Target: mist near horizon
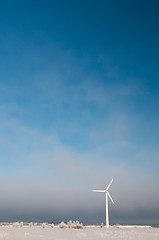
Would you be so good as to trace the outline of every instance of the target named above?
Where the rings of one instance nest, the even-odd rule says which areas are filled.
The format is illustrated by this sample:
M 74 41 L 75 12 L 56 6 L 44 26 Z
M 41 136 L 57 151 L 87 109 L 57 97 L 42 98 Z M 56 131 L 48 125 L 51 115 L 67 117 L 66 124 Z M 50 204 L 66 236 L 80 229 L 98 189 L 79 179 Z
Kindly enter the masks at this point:
M 86 224 L 97 224 L 105 222 L 105 194 L 94 193 L 87 186 L 82 190 L 77 183 L 73 184 L 65 190 L 61 190 L 63 186 L 55 186 L 48 181 L 38 182 L 25 180 L 20 182 L 8 182 L 0 187 L 0 192 L 3 193 L 1 197 L 0 212 L 0 221 L 3 222 L 5 221 L 10 222 L 20 221 L 29 222 L 52 222 L 57 224 L 62 221 L 68 222 L 70 220 L 78 220 Z M 159 219 L 158 220 L 159 213 L 157 209 L 159 209 L 158 198 L 158 194 L 153 187 L 153 183 L 148 182 L 144 179 L 139 178 L 135 180 L 130 178 L 125 182 L 126 177 L 121 178 L 119 176 L 112 184 L 110 191 L 110 193 L 115 202 L 114 206 L 109 200 L 109 206 L 110 224 L 157 224 Z M 93 185 L 97 185 L 94 180 L 89 186 L 91 189 Z M 150 189 L 148 197 L 147 195 L 147 188 L 144 189 L 145 185 Z M 153 200 L 154 195 L 156 201 Z M 149 204 L 153 201 L 153 205 Z M 140 181 L 140 186 L 137 185 Z M 103 189 L 105 187 L 103 183 Z M 1 178 L 1 183 L 3 182 Z

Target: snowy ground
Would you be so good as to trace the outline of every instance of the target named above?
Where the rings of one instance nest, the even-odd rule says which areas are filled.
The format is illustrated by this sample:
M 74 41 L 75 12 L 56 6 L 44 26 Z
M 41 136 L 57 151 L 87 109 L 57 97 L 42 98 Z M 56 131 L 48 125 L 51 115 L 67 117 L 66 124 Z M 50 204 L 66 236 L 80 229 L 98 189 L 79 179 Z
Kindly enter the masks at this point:
M 43 228 L 40 226 L 34 226 L 32 227 L 28 226 L 18 227 L 16 228 L 12 226 L 1 226 L 0 229 L 0 239 L 5 240 L 61 240 L 115 240 L 159 240 L 159 228 L 145 227 L 129 227 L 119 226 L 121 227 L 114 226 L 107 229 L 105 227 L 101 228 L 96 226 L 89 227 L 85 227 L 82 229 L 73 229 L 69 228 L 63 229 L 56 226 L 52 228 L 51 227 L 47 227 Z

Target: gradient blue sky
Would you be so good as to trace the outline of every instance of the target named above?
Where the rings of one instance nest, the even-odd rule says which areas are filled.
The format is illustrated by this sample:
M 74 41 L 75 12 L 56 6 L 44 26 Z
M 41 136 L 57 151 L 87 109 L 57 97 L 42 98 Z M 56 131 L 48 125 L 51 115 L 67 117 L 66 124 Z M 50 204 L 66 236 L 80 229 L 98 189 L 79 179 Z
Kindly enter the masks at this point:
M 78 219 L 84 222 L 91 223 L 103 222 L 105 218 L 104 214 L 105 202 L 103 195 L 90 192 L 95 188 L 105 188 L 113 176 L 114 181 L 110 190 L 112 196 L 116 204 L 110 207 L 111 223 L 159 223 L 159 85 L 159 2 L 154 0 L 148 1 L 105 0 L 77 1 L 65 0 L 51 1 L 19 0 L 9 1 L 0 2 L 0 183 L 1 198 L 0 203 L 0 221 L 51 221 L 55 222 L 72 219 Z

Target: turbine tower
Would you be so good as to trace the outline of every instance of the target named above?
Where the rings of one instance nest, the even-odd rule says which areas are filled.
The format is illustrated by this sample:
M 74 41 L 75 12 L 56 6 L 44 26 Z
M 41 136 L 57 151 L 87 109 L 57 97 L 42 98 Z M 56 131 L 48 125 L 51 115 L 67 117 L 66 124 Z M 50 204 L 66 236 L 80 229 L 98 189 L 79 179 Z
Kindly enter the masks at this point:
M 105 193 L 106 199 L 106 227 L 109 228 L 109 223 L 108 208 L 108 195 L 111 200 L 114 205 L 114 202 L 109 192 L 108 193 L 108 188 L 109 190 L 111 183 L 112 185 L 113 180 L 114 179 L 112 179 L 107 188 L 105 189 L 107 190 L 93 190 L 93 192 L 100 192 Z

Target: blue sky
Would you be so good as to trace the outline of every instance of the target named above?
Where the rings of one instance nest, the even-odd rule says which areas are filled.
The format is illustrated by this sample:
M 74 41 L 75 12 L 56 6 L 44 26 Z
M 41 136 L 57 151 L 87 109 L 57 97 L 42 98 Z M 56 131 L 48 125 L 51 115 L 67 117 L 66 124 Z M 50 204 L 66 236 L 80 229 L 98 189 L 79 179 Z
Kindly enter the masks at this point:
M 82 1 L 15 1 L 0 2 L 0 140 L 0 169 L 1 189 L 0 221 L 51 221 L 55 222 L 72 219 L 77 219 L 89 223 L 104 222 L 104 196 L 92 193 L 92 188 L 105 188 L 113 176 L 114 181 L 110 190 L 112 196 L 116 204 L 110 207 L 111 223 L 159 223 L 159 206 L 158 202 L 159 194 L 159 130 L 158 126 L 159 118 L 159 48 L 158 15 L 159 5 L 158 1 Z

